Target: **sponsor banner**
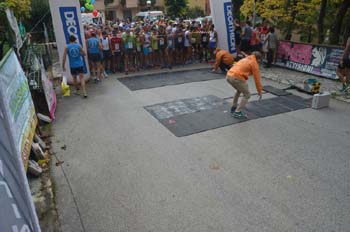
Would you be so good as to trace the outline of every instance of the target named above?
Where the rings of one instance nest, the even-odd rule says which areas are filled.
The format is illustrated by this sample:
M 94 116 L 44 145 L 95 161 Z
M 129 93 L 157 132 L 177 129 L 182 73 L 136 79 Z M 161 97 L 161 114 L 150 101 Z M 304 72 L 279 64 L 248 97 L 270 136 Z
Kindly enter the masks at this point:
M 46 71 L 43 64 L 43 60 L 41 60 L 41 75 L 43 90 L 44 90 L 45 96 L 50 114 L 50 118 L 53 120 L 54 120 L 57 101 L 56 96 L 55 90 L 53 89 L 53 85 L 51 81 L 49 79 L 46 74 Z
M 75 0 L 62 0 L 58 1 L 54 0 L 49 0 L 50 7 L 52 16 L 52 20 L 54 28 L 57 45 L 60 61 L 61 63 L 63 59 L 64 48 L 69 42 L 69 37 L 72 33 L 77 39 L 77 41 L 83 48 L 86 52 L 86 48 L 85 37 L 83 27 L 81 23 L 81 17 L 80 6 L 79 1 Z M 69 60 L 67 56 L 66 63 L 66 68 L 67 72 L 62 74 L 68 77 L 68 82 L 73 84 L 73 80 L 70 73 Z M 84 69 L 85 79 L 88 79 L 89 75 L 89 72 L 87 56 L 85 56 L 83 62 L 84 60 Z
M 4 105 L 4 111 L 10 121 L 10 127 L 13 138 L 17 148 L 21 155 L 25 169 L 27 168 L 32 142 L 37 123 L 34 105 L 31 96 L 28 84 L 27 79 L 15 54 L 12 50 L 4 61 L 0 69 L 0 85 L 1 99 Z
M 11 50 L 6 56 L 0 64 L 0 161 L 0 231 L 18 232 L 22 231 L 35 232 L 41 232 L 40 227 L 34 206 L 25 171 L 24 164 L 26 161 L 31 147 L 32 139 L 36 124 L 36 118 L 34 113 L 34 108 L 29 91 L 28 84 L 14 52 Z M 26 153 L 24 158 L 23 153 Z
M 236 49 L 234 29 L 234 25 L 233 6 L 230 0 L 211 0 L 210 3 L 211 10 L 211 14 L 215 28 L 218 34 L 218 47 L 224 50 L 228 51 L 232 54 L 236 53 Z
M 296 42 L 286 41 L 279 41 L 279 45 L 276 57 L 276 65 L 315 75 L 325 77 L 331 79 L 338 79 L 336 74 L 336 70 L 343 53 L 343 48 L 331 46 L 317 45 L 300 43 Z

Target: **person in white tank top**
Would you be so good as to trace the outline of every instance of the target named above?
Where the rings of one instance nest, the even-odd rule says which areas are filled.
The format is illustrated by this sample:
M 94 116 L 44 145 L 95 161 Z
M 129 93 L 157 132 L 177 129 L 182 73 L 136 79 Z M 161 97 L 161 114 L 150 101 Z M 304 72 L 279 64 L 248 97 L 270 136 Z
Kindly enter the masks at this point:
M 102 34 L 101 42 L 102 46 L 103 56 L 103 67 L 105 71 L 104 73 L 105 77 L 109 77 L 108 76 L 107 74 L 111 74 L 111 61 L 112 57 L 111 46 L 110 38 L 108 36 L 106 31 L 103 31 Z

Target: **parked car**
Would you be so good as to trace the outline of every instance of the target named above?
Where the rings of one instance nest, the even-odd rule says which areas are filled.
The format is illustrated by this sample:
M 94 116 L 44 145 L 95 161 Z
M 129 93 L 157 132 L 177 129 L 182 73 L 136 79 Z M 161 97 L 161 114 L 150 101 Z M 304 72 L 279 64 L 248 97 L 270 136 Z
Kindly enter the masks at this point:
M 135 21 L 145 21 L 147 19 L 149 21 L 158 21 L 164 18 L 164 13 L 161 11 L 146 11 L 144 12 L 140 12 L 136 14 Z

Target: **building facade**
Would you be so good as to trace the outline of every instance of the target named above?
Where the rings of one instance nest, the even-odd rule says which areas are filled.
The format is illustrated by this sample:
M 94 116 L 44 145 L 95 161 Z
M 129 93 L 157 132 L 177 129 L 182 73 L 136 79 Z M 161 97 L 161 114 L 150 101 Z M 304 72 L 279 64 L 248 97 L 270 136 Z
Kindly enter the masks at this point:
M 150 2 L 154 3 L 149 6 L 146 4 L 147 0 L 105 0 L 105 15 L 107 20 L 111 20 L 113 21 L 117 19 L 117 18 L 121 19 L 125 19 L 129 18 L 133 19 L 137 13 L 141 11 L 154 10 L 163 10 L 164 12 L 164 0 L 153 0 Z

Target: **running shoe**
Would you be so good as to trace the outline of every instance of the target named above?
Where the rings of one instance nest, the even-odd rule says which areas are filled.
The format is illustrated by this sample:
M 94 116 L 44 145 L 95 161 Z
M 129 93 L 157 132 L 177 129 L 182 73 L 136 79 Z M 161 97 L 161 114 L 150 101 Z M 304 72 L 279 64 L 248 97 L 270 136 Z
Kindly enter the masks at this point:
M 246 119 L 247 118 L 246 114 L 245 114 L 241 111 L 239 112 L 235 112 L 233 113 L 233 117 L 239 119 Z
M 80 89 L 76 89 L 74 92 L 75 95 L 80 95 Z

